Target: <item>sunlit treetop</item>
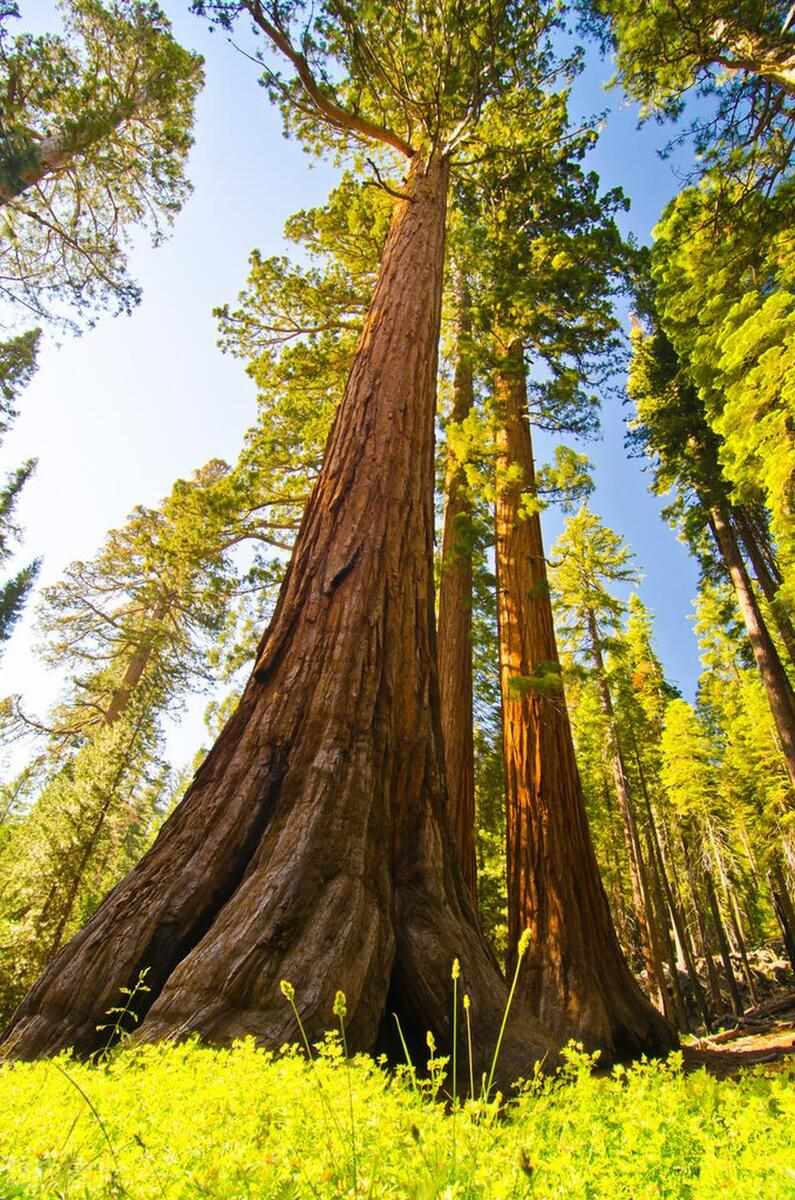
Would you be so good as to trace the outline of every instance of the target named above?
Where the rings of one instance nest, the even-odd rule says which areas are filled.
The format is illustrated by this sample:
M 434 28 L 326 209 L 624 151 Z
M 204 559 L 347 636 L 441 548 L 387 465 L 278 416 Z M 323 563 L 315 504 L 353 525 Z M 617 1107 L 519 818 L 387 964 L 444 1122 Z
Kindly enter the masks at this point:
M 596 398 L 588 388 L 600 383 L 618 358 L 617 324 L 613 301 L 622 286 L 632 252 L 622 239 L 614 218 L 629 205 L 620 188 L 601 193 L 597 175 L 584 168 L 583 160 L 598 138 L 596 121 L 572 128 L 568 115 L 568 89 L 550 91 L 541 83 L 517 90 L 483 116 L 479 153 L 461 162 L 456 183 L 456 201 L 461 214 L 453 233 L 454 247 L 469 266 L 473 282 L 473 320 L 481 333 L 491 330 L 499 344 L 521 339 L 529 363 L 543 366 L 543 377 L 536 372 L 529 381 L 529 400 L 533 423 L 558 431 L 592 433 L 596 418 Z M 534 120 L 526 121 L 527 96 L 533 95 Z M 566 63 L 567 72 L 577 70 L 577 60 Z
M 795 371 L 795 181 L 787 180 L 769 197 L 757 192 L 745 195 L 730 214 L 709 179 L 696 188 L 687 189 L 670 205 L 656 231 L 651 265 L 659 320 L 699 397 L 707 424 L 718 438 L 721 472 L 730 485 L 733 502 L 754 502 L 763 494 L 786 582 L 785 590 L 791 604 L 795 537 L 792 500 L 795 460 L 792 432 Z
M 407 157 L 435 152 L 450 156 L 472 138 L 487 106 L 532 74 L 545 71 L 550 50 L 544 42 L 559 18 L 559 4 L 516 0 L 404 0 L 384 5 L 370 0 L 328 0 L 313 6 L 297 0 L 264 3 L 259 0 L 195 0 L 192 10 L 231 34 L 246 17 L 256 40 L 244 49 L 263 66 L 262 81 L 272 100 L 280 105 L 287 131 L 298 135 L 307 147 L 317 149 L 382 144 Z
M 552 551 L 553 565 L 550 576 L 555 606 L 556 628 L 566 649 L 576 656 L 583 655 L 590 657 L 597 651 L 615 649 L 616 637 L 623 623 L 627 605 L 612 591 L 616 584 L 638 584 L 640 575 L 633 563 L 634 555 L 621 536 L 605 525 L 595 513 L 584 504 L 567 522 Z

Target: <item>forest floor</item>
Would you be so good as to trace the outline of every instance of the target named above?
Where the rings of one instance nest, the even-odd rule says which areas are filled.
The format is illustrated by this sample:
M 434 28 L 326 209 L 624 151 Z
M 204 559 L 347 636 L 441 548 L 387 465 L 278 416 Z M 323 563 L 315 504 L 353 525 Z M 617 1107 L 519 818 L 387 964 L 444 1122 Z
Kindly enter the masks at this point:
M 745 1012 L 735 1027 L 710 1036 L 706 1035 L 683 1046 L 684 1067 L 690 1071 L 702 1067 L 718 1078 L 728 1078 L 745 1068 L 762 1064 L 783 1063 L 790 1056 L 795 1054 L 795 992 L 787 992 Z

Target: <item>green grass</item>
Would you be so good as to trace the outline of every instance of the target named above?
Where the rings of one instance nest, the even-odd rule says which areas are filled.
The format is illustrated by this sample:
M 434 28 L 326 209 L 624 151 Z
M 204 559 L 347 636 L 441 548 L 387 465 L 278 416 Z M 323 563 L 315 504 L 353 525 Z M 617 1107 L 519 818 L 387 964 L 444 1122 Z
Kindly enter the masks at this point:
M 737 1081 L 718 1082 L 702 1072 L 683 1075 L 677 1055 L 667 1064 L 642 1064 L 601 1077 L 593 1076 L 587 1056 L 572 1050 L 561 1078 L 530 1081 L 510 1106 L 468 1102 L 454 1114 L 430 1097 L 437 1082 L 388 1073 L 368 1057 L 345 1060 L 339 1036 L 329 1038 L 311 1065 L 295 1047 L 275 1056 L 246 1042 L 224 1051 L 191 1043 L 125 1048 L 95 1067 L 68 1059 L 0 1067 L 0 1197 L 4 1200 L 78 1200 L 103 1197 L 136 1200 L 239 1200 L 317 1196 L 547 1198 L 624 1197 L 636 1200 L 681 1197 L 739 1200 L 795 1198 L 795 1069 L 748 1073 Z

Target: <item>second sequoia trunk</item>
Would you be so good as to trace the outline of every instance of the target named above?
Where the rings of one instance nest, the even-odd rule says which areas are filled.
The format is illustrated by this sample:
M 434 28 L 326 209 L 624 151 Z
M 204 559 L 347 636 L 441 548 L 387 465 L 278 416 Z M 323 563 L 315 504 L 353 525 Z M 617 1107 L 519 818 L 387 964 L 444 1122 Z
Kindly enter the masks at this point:
M 602 1048 L 607 1059 L 665 1051 L 677 1043 L 673 1031 L 645 997 L 631 975 L 618 944 L 592 846 L 562 687 L 539 517 L 533 506 L 535 480 L 522 345 L 513 341 L 494 381 L 498 428 L 496 543 L 499 636 L 507 810 L 507 844 L 509 943 L 514 948 L 523 929 L 531 929 L 530 946 L 520 976 L 520 990 L 534 1015 L 561 1038 L 578 1037 L 590 1048 Z
M 434 411 L 448 167 L 444 159 L 416 156 L 407 186 L 411 198 L 398 202 L 373 297 L 316 487 L 308 505 L 275 613 L 240 703 L 151 850 L 54 961 L 18 1010 L 5 1034 L 4 1053 L 25 1058 L 73 1046 L 83 1054 L 96 1048 L 105 1010 L 149 967 L 139 1037 L 146 1039 L 191 1033 L 222 1043 L 248 1034 L 272 1046 L 297 1037 L 296 1025 L 278 987 L 281 979 L 291 980 L 310 1039 L 329 1028 L 336 989 L 347 993 L 349 1045 L 370 1050 L 395 1011 L 409 1037 L 432 1030 L 440 1046 L 449 1047 L 451 960 L 461 959 L 463 989 L 470 994 L 478 1072 L 488 1066 L 507 993 L 482 935 L 447 833 L 433 614 L 433 467 Z M 517 1009 L 502 1056 L 503 1079 L 526 1073 L 533 1060 L 555 1058 L 549 1037 Z

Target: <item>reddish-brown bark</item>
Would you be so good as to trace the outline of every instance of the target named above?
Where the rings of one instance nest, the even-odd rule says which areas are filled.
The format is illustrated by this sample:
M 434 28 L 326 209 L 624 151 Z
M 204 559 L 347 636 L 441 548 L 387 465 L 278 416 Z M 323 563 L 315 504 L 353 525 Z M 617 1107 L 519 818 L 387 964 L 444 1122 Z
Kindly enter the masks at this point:
M 498 490 L 496 512 L 496 557 L 507 814 L 509 944 L 514 948 L 523 929 L 531 929 L 530 947 L 520 975 L 521 993 L 538 1019 L 560 1037 L 579 1037 L 590 1047 L 600 1047 L 609 1060 L 643 1052 L 664 1052 L 677 1043 L 672 1029 L 641 992 L 627 967 L 616 937 L 591 842 L 563 690 L 533 687 L 529 682 L 541 669 L 548 679 L 558 661 L 539 516 L 523 509 L 522 498 L 534 492 L 534 465 L 527 410 L 526 383 L 521 343 L 514 342 L 496 376 L 495 395 L 498 417 Z
M 346 991 L 350 1046 L 371 1049 L 396 1010 L 408 1035 L 431 1029 L 441 1047 L 449 1045 L 451 959 L 460 957 L 464 988 L 471 998 L 478 1071 L 490 1060 L 507 992 L 482 935 L 447 834 L 433 612 L 433 526 L 434 410 L 448 168 L 445 160 L 414 158 L 407 187 L 412 198 L 397 204 L 377 284 L 318 479 L 304 517 L 279 601 L 240 704 L 151 850 L 57 957 L 20 1007 L 4 1035 L 4 1053 L 27 1058 L 73 1045 L 81 1054 L 96 1048 L 103 1014 L 148 966 L 141 1039 L 190 1034 L 221 1042 L 249 1034 L 272 1046 L 297 1037 L 295 1022 L 279 991 L 279 980 L 291 979 L 310 1039 L 329 1026 L 336 988 Z M 548 1034 L 516 1008 L 502 1056 L 502 1078 L 514 1078 L 539 1059 L 555 1060 Z
M 471 522 L 472 506 L 463 463 L 450 451 L 446 475 L 446 496 L 440 578 L 438 648 L 441 712 L 450 823 L 461 869 L 473 899 L 477 893 L 473 719 L 472 598 L 473 575 Z M 467 289 L 462 285 L 457 296 L 459 329 L 451 418 L 452 423 L 464 422 L 473 405 L 473 375 L 466 344 L 470 328 Z

